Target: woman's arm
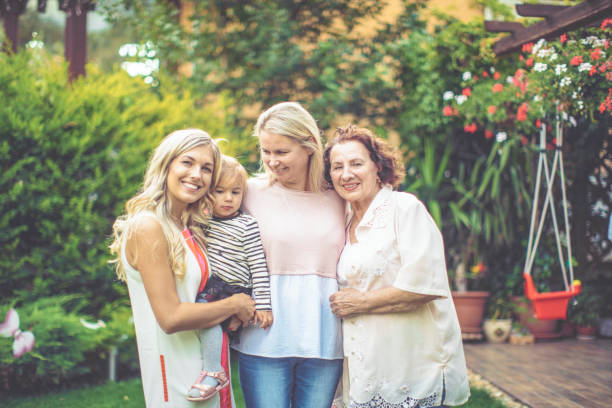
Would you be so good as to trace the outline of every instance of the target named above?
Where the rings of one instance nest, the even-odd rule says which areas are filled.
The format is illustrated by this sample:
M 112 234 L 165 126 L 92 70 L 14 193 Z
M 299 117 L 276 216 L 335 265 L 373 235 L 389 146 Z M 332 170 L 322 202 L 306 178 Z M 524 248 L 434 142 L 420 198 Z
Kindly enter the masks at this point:
M 363 314 L 378 314 L 408 312 L 415 310 L 428 302 L 441 297 L 441 296 L 419 294 L 398 289 L 394 287 L 388 287 L 368 292 L 363 292 L 350 288 L 342 289 L 330 296 L 330 303 L 332 312 L 341 318 L 345 318 Z
M 237 294 L 225 299 L 209 303 L 189 303 L 180 301 L 177 292 L 168 254 L 168 246 L 161 226 L 153 217 L 143 217 L 142 221 L 135 225 L 127 242 L 126 251 L 127 258 L 131 265 L 140 272 L 146 293 L 158 323 L 164 332 L 170 334 L 178 331 L 208 328 L 218 324 L 235 314 L 244 324 L 250 321 L 254 313 L 254 302 L 247 294 Z

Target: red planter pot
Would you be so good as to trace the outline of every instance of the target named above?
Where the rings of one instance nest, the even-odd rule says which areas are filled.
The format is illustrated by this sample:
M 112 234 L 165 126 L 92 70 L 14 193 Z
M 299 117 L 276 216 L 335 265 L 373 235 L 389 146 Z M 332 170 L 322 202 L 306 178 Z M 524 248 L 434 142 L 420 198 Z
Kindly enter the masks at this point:
M 537 319 L 533 306 L 531 302 L 520 297 L 515 297 L 513 300 L 517 309 L 521 310 L 517 314 L 516 319 L 526 326 L 530 333 L 537 339 L 545 340 L 546 339 L 555 339 L 561 336 L 558 326 L 558 320 L 541 320 Z
M 478 335 L 482 333 L 482 325 L 485 306 L 489 293 L 484 291 L 473 291 L 459 292 L 453 291 L 452 296 L 457 314 L 462 333 L 467 334 L 473 334 Z

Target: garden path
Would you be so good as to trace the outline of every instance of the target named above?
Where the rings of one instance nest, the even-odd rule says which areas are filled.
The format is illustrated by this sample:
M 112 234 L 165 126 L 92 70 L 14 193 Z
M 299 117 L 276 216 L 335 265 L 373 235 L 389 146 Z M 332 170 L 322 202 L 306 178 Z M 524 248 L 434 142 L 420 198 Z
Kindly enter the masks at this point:
M 570 339 L 562 339 L 521 346 L 508 344 L 476 343 L 464 342 L 467 366 L 503 391 L 524 404 L 534 408 L 560 407 L 575 408 L 582 407 L 589 408 L 612 407 L 612 339 L 600 339 L 589 341 Z

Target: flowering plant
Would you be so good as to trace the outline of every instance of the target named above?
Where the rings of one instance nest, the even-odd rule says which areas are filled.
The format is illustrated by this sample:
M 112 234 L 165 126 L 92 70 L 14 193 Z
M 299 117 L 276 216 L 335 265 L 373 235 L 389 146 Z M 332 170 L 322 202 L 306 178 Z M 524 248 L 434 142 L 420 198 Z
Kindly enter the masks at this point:
M 496 142 L 503 142 L 510 136 L 519 136 L 523 143 L 527 144 L 527 135 L 534 134 L 544 120 L 558 113 L 561 120 L 572 126 L 576 126 L 576 117 L 590 118 L 595 114 L 612 114 L 612 61 L 609 50 L 612 34 L 612 19 L 605 19 L 599 28 L 589 28 L 562 35 L 555 41 L 548 42 L 542 39 L 535 43 L 525 44 L 513 68 L 515 72 L 498 72 L 493 65 L 478 72 L 463 72 L 460 91 L 450 91 L 443 93 L 444 106 L 442 115 L 449 116 L 457 115 L 464 118 L 464 132 L 473 134 L 480 131 L 487 140 L 495 136 Z

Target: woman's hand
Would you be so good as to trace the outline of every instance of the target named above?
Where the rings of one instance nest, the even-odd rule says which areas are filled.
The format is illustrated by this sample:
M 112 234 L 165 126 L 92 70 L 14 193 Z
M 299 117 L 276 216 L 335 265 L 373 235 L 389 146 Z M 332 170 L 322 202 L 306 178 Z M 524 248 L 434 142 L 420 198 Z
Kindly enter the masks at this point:
M 238 310 L 235 314 L 237 318 L 241 321 L 243 326 L 248 325 L 253 318 L 255 313 L 255 302 L 250 296 L 243 293 L 239 293 L 231 296 L 231 298 L 235 303 L 236 307 Z
M 241 326 L 242 328 L 242 322 L 236 316 L 232 316 L 230 320 L 230 322 L 227 329 L 232 332 L 238 330 Z
M 332 312 L 339 317 L 342 318 L 350 317 L 362 313 L 361 307 L 364 297 L 364 293 L 352 288 L 344 288 L 330 296 L 330 304 Z
M 273 321 L 273 315 L 272 311 L 255 311 L 254 323 L 256 326 L 259 322 L 259 327 L 265 329 L 269 328 L 272 325 Z

